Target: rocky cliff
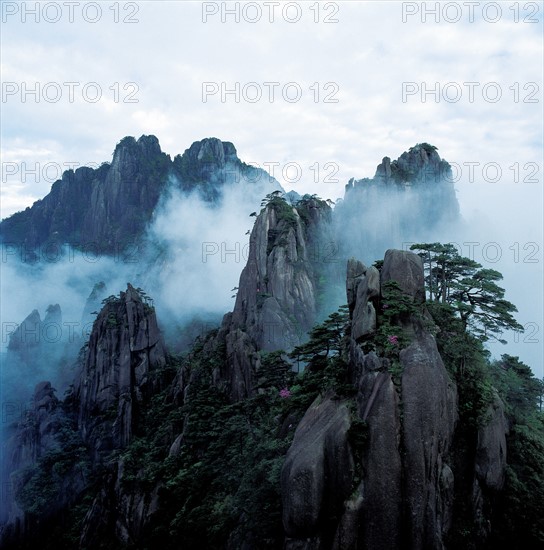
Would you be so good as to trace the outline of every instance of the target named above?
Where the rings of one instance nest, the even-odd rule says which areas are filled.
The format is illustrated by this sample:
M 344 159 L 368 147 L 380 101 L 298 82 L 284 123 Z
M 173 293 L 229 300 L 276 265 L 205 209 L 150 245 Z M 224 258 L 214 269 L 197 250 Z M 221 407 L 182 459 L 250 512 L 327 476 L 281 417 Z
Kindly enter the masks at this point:
M 375 267 L 366 268 L 361 262 L 351 260 L 348 265 L 347 294 L 351 313 L 346 348 L 349 368 L 356 391 L 355 398 L 347 399 L 332 395 L 320 396 L 311 406 L 298 426 L 282 471 L 283 521 L 286 533 L 286 549 L 308 549 L 327 548 L 350 549 L 386 548 L 442 549 L 453 522 L 455 470 L 452 448 L 458 417 L 457 390 L 441 359 L 424 304 L 423 267 L 417 254 L 395 250 L 388 250 L 380 274 Z M 501 407 L 498 403 L 490 412 L 487 423 L 479 431 L 477 460 L 464 467 L 472 471 L 476 489 L 482 481 L 489 487 L 502 487 L 505 473 L 505 451 L 504 440 L 507 429 Z M 413 307 L 395 317 L 391 326 L 376 310 L 390 304 L 387 283 L 394 281 Z M 381 345 L 384 326 L 394 333 Z M 401 334 L 406 335 L 406 344 L 400 352 L 394 349 L 401 341 Z M 481 505 L 473 508 L 474 521 L 484 511 Z M 353 439 L 358 430 L 360 439 Z
M 215 344 L 223 346 L 226 359 L 222 368 L 218 369 L 215 376 L 219 384 L 227 384 L 228 391 L 234 400 L 250 395 L 253 391 L 254 377 L 259 367 L 258 352 L 288 351 L 305 340 L 307 333 L 317 320 L 319 287 L 320 259 L 314 252 L 319 249 L 321 241 L 320 237 L 330 223 L 331 209 L 324 201 L 308 198 L 294 207 L 275 194 L 258 216 L 251 233 L 248 261 L 241 274 L 234 310 L 225 316 Z
M 336 364 L 343 370 L 338 375 L 349 382 L 316 394 L 311 377 L 307 390 L 315 397 L 298 422 L 297 401 L 285 408 L 274 406 L 274 393 L 264 392 L 257 379 L 274 375 L 263 355 L 253 364 L 251 358 L 263 344 L 260 311 L 246 287 L 218 334 L 207 338 L 180 367 L 170 384 L 161 369 L 169 362 L 158 330 L 155 315 L 144 294 L 128 285 L 127 291 L 106 300 L 94 324 L 77 384 L 63 404 L 56 398 L 49 382 L 38 385 L 30 413 L 11 437 L 10 467 L 14 493 L 8 523 L 3 532 L 4 541 L 31 540 L 41 530 L 30 514 L 33 497 L 46 473 L 56 479 L 57 503 L 50 511 L 34 509 L 40 518 L 50 517 L 51 525 L 63 524 L 59 513 L 88 488 L 89 473 L 102 465 L 100 480 L 93 486 L 80 519 L 79 548 L 92 548 L 107 540 L 123 547 L 137 546 L 140 540 L 162 540 L 162 517 L 192 512 L 175 508 L 177 503 L 191 498 L 191 491 L 212 490 L 213 485 L 191 489 L 186 477 L 191 470 L 202 483 L 212 475 L 223 483 L 232 475 L 219 469 L 202 474 L 207 455 L 224 437 L 220 430 L 234 430 L 226 450 L 242 461 L 235 435 L 249 423 L 246 437 L 259 428 L 254 415 L 264 407 L 270 407 L 275 450 L 291 440 L 281 464 L 281 511 L 286 549 L 452 548 L 447 541 L 457 520 L 456 497 L 467 501 L 469 521 L 481 526 L 478 536 L 482 545 L 494 528 L 490 496 L 503 490 L 507 461 L 506 437 L 509 429 L 501 399 L 496 395 L 471 443 L 466 443 L 460 456 L 455 447 L 460 427 L 457 387 L 438 352 L 433 322 L 426 309 L 421 258 L 409 252 L 388 250 L 382 265 L 367 267 L 357 259 L 348 262 L 346 285 L 349 316 Z M 263 273 L 273 277 L 272 296 L 280 305 L 277 323 L 291 322 L 280 315 L 292 304 L 314 296 L 310 293 L 281 294 L 283 277 L 292 277 L 291 285 L 311 279 L 312 270 L 290 271 L 292 257 L 305 257 L 300 215 L 293 214 L 284 237 L 288 242 L 279 246 L 280 232 L 262 244 L 269 250 L 261 256 L 256 248 L 239 283 L 256 289 Z M 230 541 L 216 547 L 237 548 L 259 542 L 258 534 L 243 532 L 244 515 L 229 519 Z M 285 220 L 268 204 L 256 222 L 255 237 L 264 228 L 279 229 Z M 247 367 L 227 355 L 209 355 L 230 338 L 234 346 L 247 345 L 246 353 L 235 348 L 233 352 L 249 359 Z M 144 456 L 151 457 L 154 470 L 174 476 L 170 481 L 157 474 L 150 476 Z M 60 454 L 64 457 L 62 477 L 51 474 Z M 201 439 L 207 428 L 217 435 L 217 442 Z M 281 273 L 267 263 L 272 256 L 282 267 Z M 148 432 L 150 424 L 158 423 L 158 434 Z M 203 376 L 207 369 L 214 369 L 208 383 Z M 184 533 L 191 527 L 177 526 L 174 531 Z M 321 368 L 315 360 L 309 371 Z M 234 427 L 227 427 L 232 414 Z
M 124 465 L 112 458 L 112 453 L 128 446 L 134 435 L 134 427 L 138 424 L 140 409 L 166 385 L 161 370 L 166 364 L 166 352 L 153 307 L 143 291 L 135 289 L 129 284 L 126 291 L 107 299 L 93 325 L 89 340 L 84 346 L 74 386 L 61 403 L 55 395 L 50 382 L 42 382 L 36 388 L 31 408 L 22 417 L 18 425 L 8 428 L 12 434 L 5 445 L 7 482 L 10 486 L 7 522 L 2 535 L 4 541 L 19 544 L 22 539 L 32 542 L 42 531 L 35 519 L 53 516 L 76 500 L 89 483 L 88 473 L 102 465 L 110 481 Z M 35 496 L 43 489 L 44 477 L 53 484 L 44 500 L 55 499 L 55 505 L 47 510 L 41 508 L 40 500 Z M 92 526 L 99 511 L 102 515 L 111 511 L 103 505 L 95 504 L 90 507 L 88 524 Z M 51 470 L 60 459 L 63 464 L 61 473 Z M 97 503 L 102 502 L 105 497 L 100 492 L 95 498 Z M 134 509 L 128 505 L 127 517 L 134 515 Z
M 5 426 L 8 431 L 2 454 L 4 458 L 2 488 L 2 519 L 5 523 L 0 530 L 0 540 L 4 545 L 13 544 L 17 547 L 24 539 L 31 548 L 36 542 L 35 537 L 40 531 L 40 523 L 50 521 L 54 523 L 67 507 L 73 503 L 89 483 L 85 449 L 75 429 L 75 419 L 68 404 L 60 402 L 50 382 L 41 382 L 36 386 L 33 398 L 27 408 L 18 415 L 19 421 L 17 426 Z M 48 498 L 41 498 L 46 493 Z
M 63 323 L 62 311 L 58 304 L 50 304 L 47 309 L 43 320 L 38 310 L 33 310 L 9 335 L 7 350 L 3 363 L 2 382 L 2 393 L 10 399 L 27 399 L 32 392 L 37 381 L 48 377 L 54 370 L 54 378 L 51 380 L 60 392 L 64 391 L 71 382 L 73 377 L 72 365 L 83 342 L 79 332 L 67 323 Z M 6 329 L 8 333 L 13 323 L 6 322 Z M 52 370 L 51 365 L 57 366 Z
M 215 138 L 207 138 L 194 144 L 181 155 L 177 155 L 172 161 L 161 149 L 156 136 L 142 136 L 137 140 L 132 137 L 125 137 L 116 146 L 111 163 L 104 163 L 97 169 L 86 167 L 65 171 L 61 179 L 54 183 L 49 194 L 26 209 L 7 218 L 0 223 L 0 238 L 2 242 L 24 250 L 25 261 L 30 261 L 34 250 L 49 242 L 66 243 L 76 247 L 86 247 L 94 252 L 121 255 L 141 237 L 165 191 L 178 189 L 186 193 L 196 191 L 204 201 L 212 202 L 220 200 L 223 186 L 242 182 L 247 184 L 248 192 L 253 192 L 260 198 L 269 191 L 282 188 L 277 181 L 262 170 L 245 164 L 238 159 L 234 145 Z
M 62 179 L 54 183 L 49 194 L 29 208 L 2 221 L 0 228 L 3 242 L 25 247 L 29 252 L 49 241 L 71 244 L 75 246 L 94 245 L 101 252 L 123 252 L 123 247 L 143 231 L 166 183 L 166 179 L 171 163 L 169 157 L 161 151 L 157 138 L 153 136 L 143 136 L 138 140 L 127 136 L 116 146 L 111 163 L 105 163 L 97 169 L 84 167 L 64 172 Z
M 93 460 L 99 461 L 113 450 L 125 447 L 131 440 L 140 404 L 159 389 L 159 381 L 153 378 L 153 371 L 164 367 L 166 353 L 153 308 L 129 283 L 126 292 L 121 292 L 118 298 L 110 297 L 94 323 L 76 390 L 75 398 L 78 403 L 78 427 L 84 440 L 90 448 Z
M 229 186 L 238 185 L 244 185 L 247 195 L 254 195 L 257 200 L 261 200 L 267 193 L 276 190 L 281 190 L 279 183 L 265 171 L 245 163 L 238 158 L 236 149 L 231 142 L 223 142 L 215 138 L 207 138 L 193 144 L 183 154 L 174 157 L 172 167 L 173 174 L 181 188 L 185 192 L 197 192 L 201 198 L 208 202 L 216 203 L 221 200 L 223 191 Z
M 415 254 L 391 248 L 372 267 L 352 258 L 340 269 L 348 306 L 329 316 L 327 295 L 339 270 L 330 268 L 326 245 L 336 238 L 350 245 L 348 221 L 365 226 L 365 240 L 381 232 L 389 239 L 387 227 L 372 225 L 373 210 L 380 214 L 382 202 L 403 197 L 415 208 L 405 216 L 416 218 L 434 197 L 453 205 L 443 163 L 434 149 L 422 143 L 392 162 L 385 158 L 372 181 L 351 183 L 344 202 L 333 213 L 327 202 L 306 195 L 290 205 L 279 193 L 269 193 L 251 231 L 249 256 L 238 285 L 235 304 L 218 329 L 200 337 L 186 357 L 168 355 L 151 299 L 129 284 L 125 292 L 104 299 L 105 285 L 96 285 L 85 307 L 84 320 L 100 309 L 77 364 L 73 388 L 61 399 L 49 381 L 38 384 L 28 408 L 9 429 L 4 477 L 11 488 L 0 536 L 4 548 L 179 548 L 325 550 L 486 548 L 496 542 L 505 509 L 504 486 L 520 487 L 530 475 L 511 476 L 511 406 L 500 383 L 496 390 L 471 362 L 484 351 L 466 357 L 461 374 L 451 367 L 435 313 L 426 301 L 422 260 Z M 222 184 L 236 184 L 234 147 L 228 143 L 205 139 L 174 159 L 170 175 L 211 202 L 219 200 Z M 17 343 L 23 325 L 9 350 L 32 362 L 39 348 Z M 35 311 L 24 321 L 33 326 L 60 319 L 60 309 L 52 307 L 44 323 Z M 144 147 L 145 155 L 163 155 L 151 144 L 124 142 L 121 147 Z M 533 470 L 539 446 L 533 441 L 523 452 Z M 410 202 L 421 191 L 422 203 Z M 332 233 L 344 222 L 346 232 Z
M 459 207 L 454 188 L 454 179 L 449 163 L 441 158 L 434 146 L 424 143 L 414 146 L 393 161 L 386 156 L 377 168 L 373 178 L 352 179 L 348 182 L 344 199 L 335 209 L 336 235 L 342 257 L 380 258 L 387 248 L 403 248 L 403 243 L 429 240 L 429 235 L 459 219 Z

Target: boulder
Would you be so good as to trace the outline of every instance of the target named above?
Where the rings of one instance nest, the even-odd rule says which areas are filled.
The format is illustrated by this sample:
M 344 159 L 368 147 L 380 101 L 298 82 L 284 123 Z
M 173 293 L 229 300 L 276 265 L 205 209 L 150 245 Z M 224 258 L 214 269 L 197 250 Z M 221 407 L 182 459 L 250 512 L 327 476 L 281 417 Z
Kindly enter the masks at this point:
M 353 476 L 353 460 L 348 439 L 348 432 L 350 425 L 350 413 L 345 403 L 330 396 L 318 397 L 307 411 L 296 430 L 293 442 L 288 452 L 281 474 L 283 513 L 283 523 L 287 537 L 297 540 L 316 537 L 329 517 L 336 515 L 341 511 L 343 502 L 349 494 Z
M 356 296 L 355 305 L 353 309 L 352 328 L 352 336 L 356 341 L 362 337 L 372 333 L 376 330 L 376 303 L 380 294 L 380 275 L 378 271 L 374 266 L 367 268 L 363 276 L 359 281 L 356 288 Z
M 390 249 L 386 251 L 383 266 L 381 270 L 381 283 L 382 295 L 384 291 L 384 286 L 387 282 L 394 281 L 398 283 L 403 293 L 413 298 L 414 302 L 422 304 L 425 300 L 424 273 L 422 260 L 417 254 L 407 251 Z

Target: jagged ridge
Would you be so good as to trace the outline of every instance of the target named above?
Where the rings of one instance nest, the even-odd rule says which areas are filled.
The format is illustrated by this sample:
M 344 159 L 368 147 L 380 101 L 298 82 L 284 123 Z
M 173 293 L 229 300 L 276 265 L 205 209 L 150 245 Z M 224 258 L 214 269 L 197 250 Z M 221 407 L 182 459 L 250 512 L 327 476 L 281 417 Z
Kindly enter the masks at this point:
M 234 145 L 215 138 L 209 138 L 196 142 L 182 154 L 172 159 L 162 151 L 156 137 L 143 135 L 137 141 L 132 137 L 125 137 L 116 146 L 111 163 L 104 163 L 97 169 L 86 167 L 65 171 L 61 179 L 54 183 L 49 194 L 26 209 L 3 220 L 0 224 L 0 240 L 15 246 L 24 246 L 30 258 L 34 249 L 50 241 L 70 244 L 75 247 L 92 246 L 101 253 L 118 254 L 141 237 L 155 210 L 164 191 L 172 186 L 186 192 L 196 191 L 203 200 L 213 202 L 220 199 L 223 186 L 240 182 L 245 178 L 257 193 L 271 189 L 281 189 L 280 185 L 264 171 L 245 164 L 238 159 Z

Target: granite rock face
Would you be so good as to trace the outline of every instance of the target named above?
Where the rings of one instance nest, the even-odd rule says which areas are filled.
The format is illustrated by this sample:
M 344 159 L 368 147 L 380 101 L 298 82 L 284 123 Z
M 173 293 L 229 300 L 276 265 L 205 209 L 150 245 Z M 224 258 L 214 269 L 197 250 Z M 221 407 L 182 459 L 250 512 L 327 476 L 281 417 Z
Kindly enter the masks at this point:
M 388 282 L 393 281 L 397 283 L 404 294 L 411 297 L 417 303 L 423 303 L 425 299 L 424 281 L 423 266 L 421 258 L 416 254 L 411 252 L 396 250 L 387 250 L 385 256 L 381 276 L 382 294 L 384 289 L 384 284 Z
M 288 453 L 282 470 L 283 502 L 283 522 L 287 537 L 286 548 L 299 548 L 296 539 L 304 538 L 311 539 L 326 538 L 327 525 L 324 519 L 339 512 L 350 491 L 353 477 L 353 458 L 348 441 L 348 432 L 350 425 L 350 413 L 345 404 L 328 396 L 318 399 L 312 404 L 299 424 L 295 433 L 293 443 Z M 312 544 L 305 548 L 318 548 Z
M 78 425 L 84 440 L 90 447 L 95 461 L 109 454 L 111 450 L 125 447 L 131 441 L 133 424 L 138 413 L 139 404 L 156 390 L 150 376 L 152 371 L 165 366 L 166 354 L 163 339 L 158 327 L 154 309 L 145 300 L 129 283 L 126 292 L 121 292 L 119 298 L 110 298 L 95 320 L 90 337 L 84 363 L 77 386 L 76 397 L 79 404 Z
M 82 547 L 91 547 L 99 542 L 101 535 L 112 526 L 118 540 L 126 544 L 133 543 L 148 517 L 157 509 L 158 501 L 157 492 L 127 491 L 123 483 L 124 459 L 111 459 L 112 452 L 126 448 L 133 439 L 134 429 L 140 418 L 140 411 L 153 395 L 164 389 L 163 377 L 159 371 L 166 363 L 166 351 L 150 298 L 129 284 L 126 291 L 108 298 L 95 320 L 88 343 L 84 348 L 74 386 L 63 404 L 56 398 L 50 382 L 43 382 L 36 387 L 32 408 L 14 430 L 7 447 L 10 458 L 7 467 L 13 488 L 13 500 L 7 521 L 6 534 L 1 534 L 3 541 L 16 541 L 25 536 L 23 526 L 30 525 L 36 534 L 40 528 L 18 504 L 19 493 L 28 483 L 30 479 L 25 469 L 34 467 L 38 461 L 52 451 L 61 452 L 66 448 L 75 453 L 73 447 L 67 446 L 66 434 L 70 433 L 70 446 L 78 442 L 80 455 L 64 474 L 63 486 L 58 501 L 58 506 L 51 510 L 51 515 L 69 505 L 89 483 L 82 463 L 93 469 L 101 465 L 108 480 L 102 484 L 83 522 Z
M 277 199 L 265 207 L 257 217 L 250 238 L 250 245 L 247 263 L 241 274 L 233 313 L 225 316 L 216 341 L 224 346 L 226 359 L 222 372 L 216 372 L 216 380 L 223 380 L 232 399 L 238 399 L 251 394 L 253 377 L 258 365 L 257 351 L 290 350 L 304 341 L 307 333 L 316 322 L 318 290 L 318 266 L 314 255 L 313 238 L 330 220 L 330 207 L 321 201 L 310 199 L 300 208 L 289 205 L 285 200 Z
M 388 249 L 383 262 L 369 268 L 356 259 L 349 260 L 345 287 L 350 316 L 341 356 L 353 386 L 348 394 L 328 392 L 314 400 L 298 424 L 281 472 L 282 519 L 287 550 L 444 549 L 455 516 L 454 497 L 460 474 L 452 452 L 459 422 L 457 391 L 439 354 L 426 311 L 422 260 L 415 253 Z M 29 412 L 11 429 L 8 467 L 14 487 L 20 488 L 29 480 L 20 473 L 60 446 L 60 434 L 71 421 L 93 467 L 100 466 L 101 478 L 83 521 L 79 548 L 97 548 L 103 540 L 116 540 L 120 546 L 137 547 L 164 504 L 161 480 L 145 487 L 125 483 L 130 464 L 123 452 L 142 428 L 142 409 L 165 387 L 160 371 L 169 361 L 152 304 L 141 291 L 129 285 L 125 293 L 108 298 L 94 322 L 72 392 L 64 402 L 58 400 L 50 381 L 37 385 Z M 232 402 L 256 395 L 262 351 L 288 350 L 300 343 L 319 317 L 323 272 L 315 246 L 323 242 L 320 233 L 333 216 L 327 204 L 314 197 L 301 197 L 297 206 L 271 199 L 256 218 L 251 234 L 248 263 L 242 272 L 233 312 L 226 314 L 218 331 L 204 338 L 197 357 L 204 362 L 213 354 L 211 384 L 224 390 Z M 481 536 L 484 541 L 489 516 L 489 497 L 502 489 L 505 480 L 507 423 L 502 402 L 497 397 L 487 413 L 488 421 L 474 431 L 474 446 L 464 459 L 474 520 L 483 526 Z M 99 182 L 89 195 L 94 214 L 107 220 L 118 215 L 115 192 L 127 193 L 133 205 L 154 203 L 152 191 L 132 188 L 128 180 L 142 183 L 142 173 L 161 174 L 163 154 L 154 139 L 122 140 L 112 164 L 95 171 L 80 169 L 70 178 L 97 177 L 98 171 L 113 189 L 101 191 Z M 237 164 L 236 151 L 231 143 L 210 139 L 196 143 L 170 165 L 171 172 L 185 192 L 197 190 L 205 200 L 218 201 L 222 186 L 253 174 Z M 427 201 L 439 195 L 445 166 L 433 149 L 423 145 L 415 147 L 396 161 L 385 158 L 371 181 L 351 183 L 347 201 L 375 191 L 378 184 L 405 198 L 419 185 Z M 414 313 L 392 321 L 409 342 L 395 355 L 384 348 L 383 296 L 388 282 L 395 282 L 414 308 Z M 190 406 L 190 388 L 199 371 L 188 361 L 176 365 L 175 377 L 161 397 L 175 413 Z M 174 421 L 164 432 L 164 452 L 173 463 L 183 454 L 188 416 Z M 75 469 L 66 476 L 63 491 L 69 498 L 59 499 L 57 512 L 67 508 L 89 481 Z M 11 533 L 23 534 L 30 517 L 13 498 L 8 510 Z M 24 321 L 32 325 L 62 321 L 59 309 L 53 306 L 44 322 L 36 310 Z M 84 319 L 88 321 L 105 294 L 105 288 L 95 287 L 87 303 Z M 35 348 L 18 346 L 15 336 L 9 352 L 35 357 Z M 31 217 L 47 211 L 47 204 L 33 207 Z M 225 542 L 227 548 L 239 547 L 232 539 Z M 387 229 L 366 222 L 379 233 Z M 65 234 L 77 227 L 67 222 Z
M 282 472 L 283 518 L 287 548 L 360 550 L 372 548 L 405 549 L 443 549 L 454 519 L 455 476 L 458 467 L 452 453 L 459 419 L 457 389 L 446 370 L 433 336 L 429 331 L 429 319 L 426 314 L 422 263 L 412 252 L 388 250 L 380 273 L 375 273 L 356 260 L 348 261 L 346 287 L 350 318 L 345 354 L 350 376 L 356 389 L 353 404 L 334 395 L 323 396 L 312 405 L 299 425 Z M 489 411 L 487 424 L 480 428 L 472 462 L 462 464 L 463 469 L 474 472 L 473 520 L 486 524 L 489 512 L 484 505 L 487 492 L 500 489 L 504 482 L 507 426 L 501 401 L 497 399 Z M 395 281 L 405 296 L 412 298 L 414 313 L 398 321 L 398 330 L 409 336 L 409 342 L 395 358 L 382 357 L 374 351 L 364 351 L 381 326 L 367 308 L 372 299 L 380 300 L 386 281 Z M 355 447 L 349 433 L 363 429 L 364 441 L 363 447 Z M 332 478 L 336 480 L 330 496 L 324 500 L 323 496 Z M 341 409 L 351 412 L 341 416 Z
M 352 500 L 356 502 L 360 500 L 358 519 L 364 526 L 351 548 L 398 548 L 401 540 L 402 496 L 401 421 L 400 423 L 399 397 L 392 379 L 386 370 L 387 364 L 376 357 L 366 356 L 360 372 L 357 400 L 357 407 L 360 418 L 367 424 L 368 436 L 368 445 L 363 453 L 362 460 L 364 473 L 361 485 Z
M 252 231 L 248 261 L 242 273 L 231 322 L 236 326 L 243 327 L 259 349 L 270 351 L 281 348 L 287 349 L 298 343 L 305 330 L 311 327 L 315 319 L 315 287 L 309 253 L 306 241 L 306 232 L 297 210 L 286 205 L 294 219 L 294 223 L 282 218 L 276 209 L 268 208 L 259 216 Z
M 124 138 L 116 147 L 111 164 L 105 163 L 98 168 L 82 167 L 64 172 L 61 179 L 54 183 L 49 194 L 29 208 L 2 221 L 0 228 L 2 241 L 30 250 L 38 248 L 48 242 L 69 243 L 76 246 L 89 246 L 102 252 L 119 253 L 143 231 L 165 185 L 171 162 L 168 156 L 162 153 L 156 136 L 142 136 L 137 141 L 131 137 Z
M 374 178 L 351 179 L 347 185 L 344 199 L 335 209 L 336 239 L 345 257 L 381 258 L 386 249 L 401 247 L 401 243 L 414 243 L 429 238 L 431 232 L 442 224 L 459 220 L 459 209 L 450 166 L 431 145 L 423 143 L 416 145 L 405 152 L 395 161 L 386 156 L 377 168 Z
M 346 284 L 348 303 L 353 319 L 352 337 L 357 340 L 364 336 L 370 334 L 376 330 L 376 313 L 377 301 L 380 295 L 380 276 L 378 270 L 373 266 L 368 268 L 358 261 L 353 259 L 348 261 L 348 272 Z
M 2 400 L 26 400 L 32 393 L 37 380 L 49 379 L 62 395 L 72 381 L 73 375 L 70 366 L 75 359 L 82 344 L 82 339 L 79 331 L 68 322 L 64 322 L 60 306 L 56 304 L 52 304 L 47 307 L 43 320 L 38 310 L 34 310 L 19 324 L 6 323 L 5 331 L 9 332 L 12 325 L 16 328 L 10 334 L 6 353 L 3 358 L 2 379 L 1 389 L 2 393 Z
M 445 526 L 451 525 L 451 518 L 444 514 L 452 508 L 451 493 L 443 490 L 442 477 L 445 467 L 451 471 L 449 463 L 455 425 L 457 418 L 457 398 L 455 386 L 450 380 L 438 351 L 433 337 L 421 329 L 411 344 L 399 354 L 402 367 L 403 439 L 404 450 L 403 467 L 405 475 L 405 509 L 408 519 L 409 548 L 443 548 L 443 538 L 447 533 Z
M 91 251 L 119 256 L 133 253 L 142 238 L 165 191 L 179 190 L 183 193 L 197 192 L 204 201 L 213 202 L 220 200 L 223 186 L 245 183 L 248 193 L 254 193 L 259 201 L 266 193 L 282 188 L 278 182 L 263 170 L 244 164 L 238 159 L 234 145 L 215 138 L 208 138 L 193 143 L 191 147 L 173 160 L 161 150 L 158 139 L 152 135 L 143 135 L 138 140 L 129 136 L 122 139 L 116 146 L 111 163 L 104 163 L 98 168 L 83 167 L 68 170 L 52 185 L 50 193 L 30 207 L 7 218 L 0 223 L 0 240 L 23 257 L 23 262 L 43 261 L 47 243 L 56 243 L 62 247 L 65 243 Z
M 487 414 L 488 422 L 479 428 L 477 436 L 476 466 L 475 471 L 478 482 L 482 484 L 485 488 L 497 491 L 502 489 L 504 485 L 507 459 L 507 446 L 506 437 L 509 432 L 509 425 L 505 415 L 503 401 L 496 395 L 494 401 L 489 407 Z
M 0 542 L 4 543 L 18 541 L 27 536 L 32 537 L 34 531 L 41 521 L 47 521 L 71 504 L 84 489 L 88 481 L 84 470 L 68 462 L 63 471 L 63 478 L 56 485 L 52 484 L 49 490 L 54 491 L 55 497 L 47 508 L 40 507 L 40 503 L 29 499 L 22 491 L 32 479 L 36 464 L 52 453 L 58 453 L 62 447 L 67 432 L 73 428 L 74 420 L 62 406 L 55 394 L 56 390 L 52 387 L 50 382 L 45 381 L 36 385 L 33 398 L 26 410 L 20 412 L 17 426 L 4 426 L 8 431 L 8 439 L 4 442 L 2 472 L 2 511 L 0 519 L 4 524 L 0 534 Z M 39 511 L 39 517 L 36 513 L 28 515 L 26 510 L 29 505 L 36 506 Z M 72 432 L 74 441 L 78 440 L 76 432 Z

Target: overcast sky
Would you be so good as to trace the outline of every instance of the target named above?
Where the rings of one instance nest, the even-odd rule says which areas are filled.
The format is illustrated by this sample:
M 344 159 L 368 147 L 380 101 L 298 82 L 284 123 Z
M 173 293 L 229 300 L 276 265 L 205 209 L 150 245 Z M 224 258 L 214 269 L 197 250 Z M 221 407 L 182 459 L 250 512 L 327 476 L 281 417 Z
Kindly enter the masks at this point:
M 234 143 L 242 161 L 275 168 L 273 174 L 286 188 L 334 199 L 343 195 L 343 187 L 349 178 L 371 176 L 384 155 L 395 158 L 419 141 L 436 144 L 442 157 L 453 164 L 463 214 L 475 231 L 461 238 L 477 243 L 475 260 L 505 272 L 505 286 L 520 310 L 519 320 L 537 331 L 532 340 L 507 349 L 527 360 L 542 375 L 543 123 L 543 2 L 447 2 L 434 14 L 435 2 L 108 2 L 38 3 L 38 14 L 32 13 L 37 2 L 2 2 L 2 102 L 1 106 L 2 218 L 26 207 L 46 194 L 63 167 L 109 161 L 116 144 L 126 135 L 154 134 L 169 155 L 181 154 L 194 141 L 213 136 Z M 484 248 L 489 241 L 500 245 L 501 262 L 489 262 L 493 248 Z

